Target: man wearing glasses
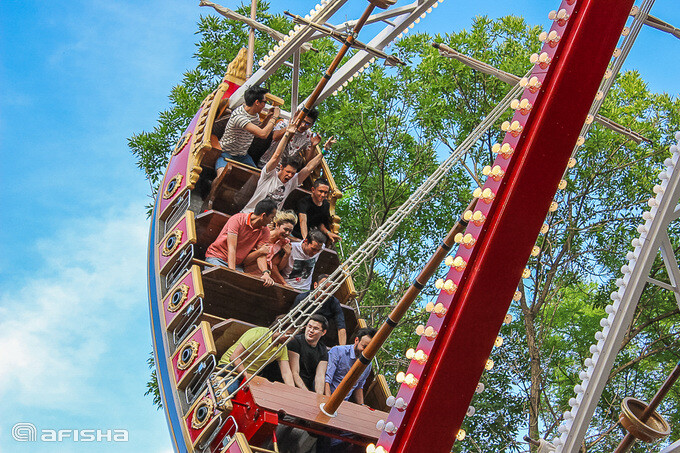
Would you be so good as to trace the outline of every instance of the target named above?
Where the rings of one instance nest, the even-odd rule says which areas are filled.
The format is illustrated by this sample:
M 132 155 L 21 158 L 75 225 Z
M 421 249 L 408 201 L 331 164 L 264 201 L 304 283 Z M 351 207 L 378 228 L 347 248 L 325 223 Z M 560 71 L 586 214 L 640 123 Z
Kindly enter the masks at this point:
M 222 152 L 216 163 L 217 176 L 220 175 L 226 165 L 226 158 L 257 168 L 248 151 L 254 137 L 265 139 L 271 134 L 280 113 L 279 107 L 275 107 L 269 111 L 261 123 L 258 115 L 266 105 L 265 96 L 270 90 L 256 86 L 247 89 L 244 94 L 244 103 L 233 111 L 228 121 L 223 135 L 220 141 Z
M 314 150 L 321 140 L 319 135 L 311 132 L 311 128 L 318 117 L 319 113 L 314 107 L 309 112 L 305 118 L 300 124 L 282 154 L 282 159 L 287 159 L 297 155 L 301 157 L 305 162 L 309 162 L 315 155 Z M 289 120 L 281 120 L 275 125 L 273 135 L 273 140 L 271 144 L 259 160 L 258 167 L 263 168 L 273 155 L 281 138 L 289 124 Z
M 333 321 L 334 326 L 337 330 L 338 344 L 341 345 L 345 345 L 347 341 L 346 330 L 346 324 L 344 314 L 340 302 L 336 297 L 331 295 L 331 296 L 327 298 L 317 312 L 330 322 Z M 321 285 L 323 285 L 328 278 L 328 274 L 319 274 L 316 278 L 313 287 L 316 288 Z M 291 306 L 294 307 L 301 303 L 310 293 L 310 291 L 299 294 L 296 298 Z

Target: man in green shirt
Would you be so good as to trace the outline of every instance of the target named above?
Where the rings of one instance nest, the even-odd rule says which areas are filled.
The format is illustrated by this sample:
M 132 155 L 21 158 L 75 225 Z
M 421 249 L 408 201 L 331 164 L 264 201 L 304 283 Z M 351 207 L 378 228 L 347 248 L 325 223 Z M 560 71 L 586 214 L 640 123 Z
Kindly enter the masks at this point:
M 255 373 L 265 365 L 277 360 L 284 383 L 291 386 L 295 386 L 289 362 L 287 347 L 278 348 L 288 342 L 294 332 L 293 328 L 285 332 L 271 333 L 268 327 L 254 327 L 245 332 L 234 345 L 229 348 L 222 356 L 217 367 L 224 367 L 231 364 L 231 368 L 236 370 L 236 374 L 240 373 L 245 369 L 244 379 Z M 263 341 L 254 349 L 247 349 L 261 338 L 268 336 L 270 337 Z

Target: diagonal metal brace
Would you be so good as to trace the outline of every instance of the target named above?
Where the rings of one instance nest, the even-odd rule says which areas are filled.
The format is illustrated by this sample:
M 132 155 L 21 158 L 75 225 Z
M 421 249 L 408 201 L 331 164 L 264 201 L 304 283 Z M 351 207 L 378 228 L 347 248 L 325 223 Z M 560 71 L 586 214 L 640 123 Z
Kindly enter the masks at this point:
M 221 15 L 229 19 L 239 21 L 261 32 L 266 34 L 276 41 L 282 40 L 286 35 L 270 27 L 248 17 L 242 15 L 230 9 L 214 3 L 209 0 L 201 0 L 198 6 L 208 6 L 213 8 Z M 302 52 L 310 51 L 310 50 L 318 53 L 318 50 L 306 43 L 301 45 Z
M 307 25 L 323 34 L 338 40 L 341 44 L 345 44 L 349 35 L 337 31 L 324 25 L 314 23 L 298 15 L 290 13 L 289 11 L 284 11 L 285 14 L 293 19 L 295 23 Z M 355 40 L 351 43 L 351 47 L 356 49 L 365 51 L 374 56 L 385 60 L 385 65 L 390 66 L 400 65 L 404 66 L 407 64 L 395 56 L 390 55 L 374 47 L 368 45 L 357 40 Z

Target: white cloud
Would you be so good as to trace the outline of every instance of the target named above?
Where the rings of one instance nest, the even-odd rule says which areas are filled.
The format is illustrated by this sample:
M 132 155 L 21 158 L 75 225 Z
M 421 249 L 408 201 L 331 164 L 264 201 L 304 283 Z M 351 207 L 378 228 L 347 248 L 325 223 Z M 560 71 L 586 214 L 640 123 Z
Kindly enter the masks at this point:
M 51 238 L 27 249 L 27 258 L 41 263 L 34 275 L 22 281 L 4 282 L 0 303 L 0 344 L 3 350 L 0 372 L 0 397 L 4 403 L 31 404 L 43 408 L 59 408 L 75 398 L 96 404 L 109 393 L 101 387 L 101 380 L 109 378 L 110 363 L 103 363 L 103 357 L 126 343 L 124 327 L 140 323 L 140 309 L 145 303 L 145 254 L 148 226 L 141 203 L 135 207 L 97 219 L 89 218 L 74 220 L 70 230 L 55 232 Z M 150 338 L 147 331 L 130 334 L 135 337 Z M 148 325 L 146 319 L 141 319 L 142 329 Z M 149 350 L 146 341 L 140 349 Z

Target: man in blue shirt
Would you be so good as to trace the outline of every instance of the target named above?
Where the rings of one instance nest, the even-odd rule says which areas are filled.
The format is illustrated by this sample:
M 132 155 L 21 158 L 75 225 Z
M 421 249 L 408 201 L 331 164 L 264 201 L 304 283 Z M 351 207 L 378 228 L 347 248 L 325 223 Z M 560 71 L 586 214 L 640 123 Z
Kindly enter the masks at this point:
M 362 328 L 357 331 L 353 344 L 332 347 L 328 353 L 328 363 L 325 380 L 325 389 L 324 394 L 330 396 L 340 383 L 360 354 L 367 346 L 377 331 L 372 328 Z M 371 370 L 370 363 L 366 368 L 345 399 L 347 401 L 353 393 L 356 404 L 364 404 L 363 386 Z

